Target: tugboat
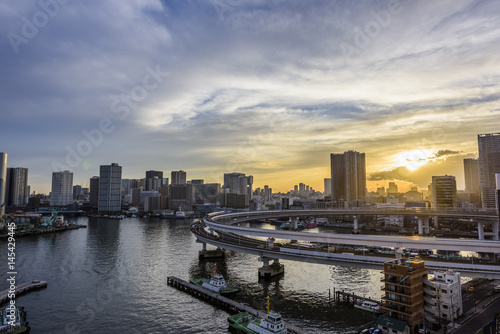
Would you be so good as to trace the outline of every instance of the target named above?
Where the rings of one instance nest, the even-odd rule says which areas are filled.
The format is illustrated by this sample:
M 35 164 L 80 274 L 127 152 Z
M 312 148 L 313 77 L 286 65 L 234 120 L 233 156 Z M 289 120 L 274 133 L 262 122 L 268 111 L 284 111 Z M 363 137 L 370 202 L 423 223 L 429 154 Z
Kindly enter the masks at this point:
M 234 294 L 239 291 L 237 288 L 232 288 L 227 285 L 223 276 L 217 273 L 216 268 L 216 264 L 214 264 L 214 275 L 210 279 L 202 278 L 193 279 L 189 282 L 198 286 L 209 290 L 218 294 L 226 296 L 230 296 Z
M 29 323 L 26 320 L 26 313 L 23 307 L 15 307 L 14 309 L 10 309 L 7 307 L 3 307 L 5 308 L 0 309 L 0 333 L 18 334 L 19 333 L 28 334 L 30 331 Z
M 280 314 L 276 312 L 270 312 L 269 309 L 269 295 L 267 298 L 267 319 L 262 319 L 254 316 L 245 311 L 228 317 L 229 327 L 229 331 L 232 333 L 264 334 L 287 334 L 288 331 Z

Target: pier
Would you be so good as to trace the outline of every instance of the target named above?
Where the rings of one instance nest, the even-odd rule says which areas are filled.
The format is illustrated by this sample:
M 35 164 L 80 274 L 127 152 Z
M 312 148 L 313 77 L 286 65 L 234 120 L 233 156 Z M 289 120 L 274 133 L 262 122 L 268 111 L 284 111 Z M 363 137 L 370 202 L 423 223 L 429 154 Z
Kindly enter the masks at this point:
M 214 305 L 225 309 L 232 313 L 245 312 L 261 318 L 267 318 L 267 313 L 256 310 L 248 306 L 205 289 L 173 276 L 168 276 L 167 281 L 168 285 L 176 288 Z M 309 332 L 290 324 L 285 324 L 288 331 L 297 334 L 305 334 Z
M 39 290 L 47 287 L 47 282 L 45 281 L 34 280 L 32 281 L 23 283 L 16 286 L 15 295 L 17 297 L 28 292 L 35 290 Z M 8 301 L 9 299 L 8 295 L 9 293 L 9 289 L 7 289 L 0 292 L 0 305 Z
M 355 294 L 342 291 L 336 291 L 334 288 L 334 299 L 336 303 L 346 303 L 352 305 L 363 302 L 364 301 L 370 301 L 375 302 L 381 305 L 381 301 L 374 300 L 366 297 L 355 295 Z

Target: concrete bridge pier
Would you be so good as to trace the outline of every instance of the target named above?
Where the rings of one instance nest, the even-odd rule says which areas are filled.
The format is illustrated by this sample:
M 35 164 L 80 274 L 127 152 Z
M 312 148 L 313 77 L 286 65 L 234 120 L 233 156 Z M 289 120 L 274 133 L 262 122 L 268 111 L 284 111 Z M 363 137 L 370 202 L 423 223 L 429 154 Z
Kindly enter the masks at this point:
M 482 222 L 478 222 L 478 239 L 480 240 L 484 240 L 484 223 Z
M 498 222 L 494 222 L 493 224 L 492 222 L 493 236 L 493 240 L 498 241 L 499 239 L 499 225 L 500 223 Z
M 353 233 L 355 233 L 359 232 L 359 218 L 356 214 L 354 217 L 353 215 Z
M 428 234 L 430 233 L 429 221 L 428 218 L 424 217 L 417 217 L 418 219 L 418 234 L 421 235 L 425 233 Z
M 285 274 L 284 273 L 284 265 L 280 263 L 279 264 L 279 259 L 273 259 L 265 257 L 259 257 L 258 261 L 263 262 L 263 266 L 262 267 L 258 269 L 258 273 L 259 279 L 262 278 L 270 278 Z M 274 260 L 272 264 L 269 264 L 270 260 Z
M 202 250 L 199 251 L 199 259 L 201 260 L 215 258 L 220 258 L 224 257 L 224 250 L 218 247 L 217 249 L 213 250 L 209 250 L 207 249 L 207 245 L 205 242 L 199 241 L 197 238 L 196 241 L 198 243 L 202 243 Z
M 293 230 L 297 230 L 298 229 L 298 225 L 299 217 L 294 217 L 296 218 L 292 218 L 292 228 Z
M 423 235 L 424 231 L 423 233 L 423 218 L 421 217 L 419 217 L 417 218 L 418 222 L 418 233 L 419 235 Z
M 396 247 L 395 250 L 395 255 L 396 259 L 401 259 L 403 256 L 403 249 L 398 247 Z
M 269 237 L 266 241 L 266 246 L 269 250 L 270 249 L 274 248 L 274 240 L 276 239 Z
M 439 223 L 438 218 L 439 217 L 435 216 L 433 217 L 432 218 L 434 223 L 434 227 L 435 229 L 439 229 Z

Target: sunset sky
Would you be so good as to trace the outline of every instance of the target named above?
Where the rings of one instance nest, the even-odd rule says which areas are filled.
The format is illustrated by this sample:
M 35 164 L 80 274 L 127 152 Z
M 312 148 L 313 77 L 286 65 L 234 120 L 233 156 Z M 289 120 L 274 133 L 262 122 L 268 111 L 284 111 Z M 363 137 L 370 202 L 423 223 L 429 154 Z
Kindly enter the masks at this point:
M 413 184 L 425 190 L 433 175 L 454 175 L 463 190 L 463 158 L 477 157 L 477 134 L 500 132 L 500 7 L 497 1 L 274 1 L 260 0 L 162 1 L 150 0 L 0 1 L 0 59 L 0 152 L 8 153 L 8 167 L 28 167 L 31 190 L 49 193 L 53 170 L 72 169 L 75 184 L 87 185 L 91 176 L 99 174 L 99 165 L 116 162 L 123 166 L 123 178 L 142 178 L 148 169 L 167 171 L 184 169 L 188 178 L 222 183 L 223 173 L 236 171 L 254 175 L 254 188 L 268 184 L 275 191 L 287 191 L 300 181 L 322 191 L 324 177 L 330 177 L 329 154 L 353 150 L 366 153 L 369 191 L 397 179 L 402 190 Z

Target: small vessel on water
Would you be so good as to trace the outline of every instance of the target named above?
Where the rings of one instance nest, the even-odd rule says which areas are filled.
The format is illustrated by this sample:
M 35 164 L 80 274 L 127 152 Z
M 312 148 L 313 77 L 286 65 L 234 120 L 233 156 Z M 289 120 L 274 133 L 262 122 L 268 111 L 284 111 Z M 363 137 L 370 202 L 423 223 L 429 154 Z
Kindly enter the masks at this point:
M 284 334 L 289 333 L 280 314 L 269 310 L 269 295 L 267 298 L 267 316 L 265 319 L 254 316 L 245 311 L 228 317 L 229 327 L 229 331 L 232 333 L 264 334 Z
M 0 333 L 4 333 L 15 334 L 21 333 L 28 334 L 30 331 L 29 323 L 26 320 L 26 313 L 23 307 L 17 307 L 11 308 L 9 307 L 0 308 Z
M 379 303 L 372 301 L 366 300 L 362 301 L 362 302 L 354 304 L 354 307 L 357 308 L 367 311 L 377 313 L 383 313 L 384 311 L 379 304 Z
M 239 291 L 237 288 L 232 288 L 227 285 L 223 276 L 219 273 L 217 273 L 216 264 L 214 264 L 214 275 L 210 279 L 202 278 L 193 279 L 189 282 L 198 286 L 209 290 L 216 293 L 226 296 L 230 296 Z

